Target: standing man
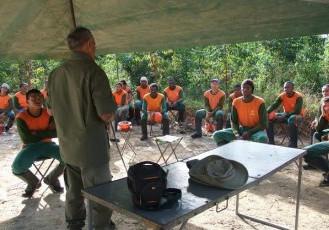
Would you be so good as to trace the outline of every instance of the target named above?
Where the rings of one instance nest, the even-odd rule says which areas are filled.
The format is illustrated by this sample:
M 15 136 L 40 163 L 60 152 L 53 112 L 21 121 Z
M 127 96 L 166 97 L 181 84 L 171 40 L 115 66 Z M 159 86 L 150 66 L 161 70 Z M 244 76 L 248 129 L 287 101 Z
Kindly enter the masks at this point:
M 14 110 L 16 114 L 23 111 L 27 109 L 28 105 L 26 97 L 26 94 L 28 90 L 28 84 L 24 82 L 22 82 L 19 87 L 20 87 L 20 91 L 15 94 L 14 97 L 14 105 L 15 109 Z
M 274 103 L 267 108 L 267 113 L 269 114 L 272 112 L 282 103 L 284 112 L 280 113 L 275 113 L 275 118 L 269 121 L 267 133 L 269 140 L 269 144 L 274 144 L 274 123 L 288 123 L 289 127 L 289 136 L 290 134 L 289 143 L 289 147 L 297 148 L 298 134 L 298 129 L 297 124 L 303 120 L 304 112 L 302 108 L 303 104 L 303 99 L 301 93 L 294 91 L 294 83 L 290 81 L 284 82 L 284 92 L 280 94 Z
M 65 215 L 68 229 L 81 229 L 85 224 L 86 212 L 84 204 L 84 200 L 80 190 L 110 181 L 112 177 L 109 168 L 109 146 L 106 125 L 113 121 L 115 116 L 116 107 L 106 74 L 95 62 L 96 43 L 90 30 L 83 27 L 77 27 L 69 33 L 67 40 L 68 46 L 71 52 L 70 57 L 66 62 L 51 72 L 48 81 L 48 94 L 47 101 L 49 112 L 53 114 L 56 124 L 57 132 L 59 140 L 61 157 L 66 165 L 66 172 L 65 176 L 66 186 L 66 194 Z M 91 202 L 90 204 L 93 209 L 95 229 L 111 229 L 110 218 L 112 211 L 101 205 Z
M 143 99 L 146 94 L 150 93 L 150 88 L 148 84 L 148 79 L 144 76 L 143 75 L 140 79 L 140 86 L 138 86 L 136 90 L 137 94 L 137 99 L 135 103 L 135 118 L 138 126 L 140 123 L 141 118 L 140 116 L 140 112 L 142 107 L 142 103 Z
M 203 118 L 205 118 L 207 123 L 211 122 L 209 121 L 212 116 L 217 123 L 216 126 L 216 130 L 221 130 L 223 127 L 223 116 L 224 114 L 223 109 L 222 111 L 225 101 L 225 93 L 221 90 L 219 89 L 220 85 L 220 80 L 218 79 L 212 79 L 211 82 L 211 89 L 207 91 L 204 93 L 204 97 L 205 105 L 206 109 L 202 109 L 197 111 L 195 115 L 195 123 L 196 133 L 192 134 L 191 137 L 194 138 L 198 138 L 202 137 L 201 123 Z
M 254 84 L 252 80 L 247 79 L 242 82 L 242 92 L 243 96 L 238 98 L 234 99 L 232 107 L 231 124 L 232 128 L 217 131 L 213 134 L 213 138 L 218 145 L 222 145 L 236 139 L 249 140 L 256 142 L 264 143 L 268 142 L 267 136 L 265 130 L 267 127 L 267 115 L 265 107 L 265 103 L 263 99 L 259 97 L 253 95 L 254 89 Z
M 161 116 L 163 117 L 158 120 L 162 120 L 163 128 L 163 135 L 165 135 L 169 134 L 169 123 L 166 106 L 166 101 L 164 95 L 160 93 L 158 93 L 158 86 L 156 83 L 152 83 L 150 86 L 151 93 L 145 95 L 143 100 L 142 111 L 143 113 L 141 122 L 142 136 L 140 140 L 143 141 L 147 139 L 148 138 L 147 131 L 147 121 L 150 117 L 151 122 L 158 122 L 156 118 L 157 117 L 159 113 L 161 113 L 160 118 Z
M 13 126 L 15 119 L 15 115 L 13 111 L 13 102 L 11 96 L 9 95 L 10 89 L 9 85 L 7 83 L 3 83 L 1 86 L 0 97 L 0 119 L 6 119 L 7 116 L 9 120 L 4 128 L 5 133 L 6 132 Z
M 164 95 L 166 99 L 167 111 L 170 110 L 177 110 L 178 112 L 178 122 L 184 122 L 185 104 L 184 106 L 183 99 L 183 90 L 180 86 L 176 85 L 175 79 L 174 78 L 170 78 L 169 81 L 169 86 L 164 89 Z
M 233 89 L 233 93 L 229 95 L 228 104 L 228 114 L 226 124 L 226 128 L 230 128 L 231 126 L 231 112 L 233 100 L 237 98 L 242 96 L 241 88 L 241 84 L 237 83 L 239 84 L 235 84 Z

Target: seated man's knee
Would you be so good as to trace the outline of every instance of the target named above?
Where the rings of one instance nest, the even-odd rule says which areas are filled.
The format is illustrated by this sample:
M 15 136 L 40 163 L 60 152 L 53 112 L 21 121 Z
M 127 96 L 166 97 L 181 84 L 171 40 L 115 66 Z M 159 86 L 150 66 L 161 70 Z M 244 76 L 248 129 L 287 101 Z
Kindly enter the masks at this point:
M 215 115 L 215 119 L 223 119 L 224 113 L 222 110 L 217 110 L 219 111 L 216 111 Z
M 291 115 L 288 119 L 287 121 L 289 125 L 296 125 L 297 123 L 297 119 L 296 115 Z
M 196 110 L 195 117 L 195 118 L 201 120 L 205 117 L 206 113 L 204 110 L 198 110 L 197 112 Z

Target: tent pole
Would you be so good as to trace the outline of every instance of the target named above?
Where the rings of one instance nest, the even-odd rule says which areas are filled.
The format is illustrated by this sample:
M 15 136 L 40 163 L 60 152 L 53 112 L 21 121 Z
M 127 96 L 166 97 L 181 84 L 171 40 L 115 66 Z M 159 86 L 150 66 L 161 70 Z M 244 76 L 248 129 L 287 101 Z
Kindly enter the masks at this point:
M 72 20 L 74 28 L 76 28 L 76 22 L 74 8 L 73 4 L 73 0 L 69 0 L 70 4 L 70 8 L 71 12 Z

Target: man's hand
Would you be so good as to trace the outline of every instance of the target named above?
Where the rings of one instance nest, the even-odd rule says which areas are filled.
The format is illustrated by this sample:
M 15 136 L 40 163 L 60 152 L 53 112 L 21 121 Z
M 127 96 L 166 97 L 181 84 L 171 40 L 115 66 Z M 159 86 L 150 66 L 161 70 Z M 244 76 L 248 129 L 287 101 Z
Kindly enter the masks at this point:
M 209 112 L 206 114 L 206 118 L 205 119 L 209 121 L 212 116 L 213 116 L 213 112 Z
M 315 129 L 317 125 L 317 121 L 315 120 L 313 121 L 312 121 L 311 125 L 311 129 Z
M 247 131 L 243 133 L 241 137 L 242 140 L 249 140 L 250 134 L 250 133 L 251 132 Z
M 0 119 L 5 119 L 6 117 L 6 115 L 4 113 L 4 112 L 0 114 Z
M 106 114 L 102 114 L 100 118 L 101 118 L 103 122 L 108 123 L 112 122 L 115 118 L 115 113 L 104 113 Z

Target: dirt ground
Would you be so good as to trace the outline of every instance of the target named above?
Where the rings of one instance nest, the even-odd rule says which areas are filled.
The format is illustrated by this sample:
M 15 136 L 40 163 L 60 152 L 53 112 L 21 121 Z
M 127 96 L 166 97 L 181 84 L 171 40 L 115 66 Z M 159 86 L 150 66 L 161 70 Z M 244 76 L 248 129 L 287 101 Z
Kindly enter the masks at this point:
M 0 229 L 12 230 L 25 229 L 65 229 L 64 208 L 65 194 L 53 194 L 44 183 L 30 200 L 20 197 L 26 185 L 11 173 L 11 164 L 20 147 L 20 142 L 15 127 L 10 132 L 0 135 L 0 176 L 1 180 L 0 193 Z M 297 180 L 297 168 L 295 164 L 291 164 L 257 186 L 240 194 L 240 211 L 287 227 L 293 229 L 295 211 L 295 195 Z M 321 172 L 314 170 L 310 171 L 303 171 L 299 229 L 329 229 L 329 188 L 319 188 L 318 184 L 321 178 Z M 272 229 L 263 225 L 241 219 L 235 215 L 235 198 L 231 198 L 227 210 L 217 213 L 214 207 L 190 219 L 184 229 L 194 230 L 209 229 Z M 171 130 L 171 134 L 184 137 L 177 150 L 179 159 L 183 159 L 217 148 L 212 139 L 208 136 L 198 139 L 190 139 L 190 132 L 181 134 Z M 134 161 L 150 160 L 156 161 L 158 157 L 155 142 L 152 138 L 144 142 L 140 141 L 141 132 L 139 127 L 134 127 L 131 140 L 137 151 L 137 156 Z M 145 229 L 146 227 L 134 220 L 114 212 L 113 219 L 118 229 L 126 230 L 131 229 Z M 114 145 L 111 145 L 111 171 L 115 179 L 123 178 L 126 174 L 118 153 Z M 160 127 L 155 127 L 155 134 L 161 135 Z M 305 139 L 304 143 L 309 145 L 309 140 Z M 219 205 L 224 208 L 225 201 Z M 124 143 L 121 137 L 120 147 Z M 127 164 L 130 157 L 125 157 Z

